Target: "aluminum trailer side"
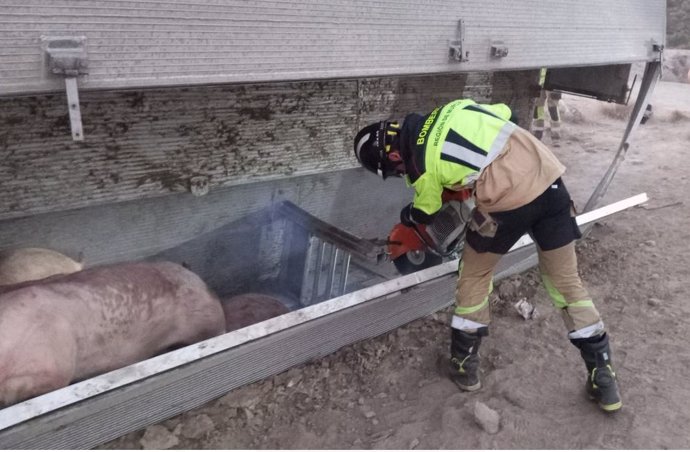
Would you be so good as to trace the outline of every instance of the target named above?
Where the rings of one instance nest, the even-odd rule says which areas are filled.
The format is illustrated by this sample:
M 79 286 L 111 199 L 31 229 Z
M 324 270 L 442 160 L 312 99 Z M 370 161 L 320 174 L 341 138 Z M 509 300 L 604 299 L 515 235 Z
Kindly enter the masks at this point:
M 583 79 L 588 68 L 604 68 L 604 80 L 624 93 L 629 80 L 615 77 L 620 65 L 644 63 L 639 93 L 617 156 L 587 205 L 596 205 L 623 158 L 658 76 L 665 37 L 665 0 L 554 2 L 464 0 L 460 1 L 254 1 L 214 0 L 201 3 L 168 0 L 120 1 L 27 0 L 0 4 L 0 239 L 1 247 L 45 246 L 74 255 L 81 254 L 88 265 L 148 258 L 185 243 L 280 200 L 291 201 L 324 220 L 363 237 L 383 236 L 409 194 L 402 185 L 386 185 L 362 175 L 350 153 L 350 141 L 358 127 L 371 121 L 426 109 L 459 96 L 506 103 L 519 110 L 524 122 L 530 115 L 539 67 L 559 68 Z M 367 337 L 375 336 L 447 305 L 454 289 L 450 275 L 414 280 L 409 291 L 376 295 L 377 285 L 351 296 L 363 301 L 313 319 L 302 309 L 288 315 L 303 322 L 286 324 L 249 339 L 242 330 L 216 338 L 214 353 L 194 356 L 164 371 L 137 378 L 136 366 L 109 373 L 113 387 L 92 379 L 0 411 L 0 447 L 90 447 L 204 403 L 230 390 Z M 234 260 L 225 268 L 248 280 L 266 269 L 263 265 L 244 269 Z M 259 243 L 255 236 L 240 235 L 228 241 Z M 258 350 L 275 360 L 254 359 Z M 197 251 L 199 262 L 208 257 L 202 248 Z M 326 310 L 328 302 L 308 308 Z M 266 253 L 260 246 L 245 253 Z

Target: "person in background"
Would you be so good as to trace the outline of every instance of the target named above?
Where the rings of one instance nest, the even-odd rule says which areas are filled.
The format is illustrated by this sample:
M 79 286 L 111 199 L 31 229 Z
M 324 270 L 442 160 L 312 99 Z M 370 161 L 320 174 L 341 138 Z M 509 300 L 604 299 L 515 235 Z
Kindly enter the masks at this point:
M 542 141 L 547 130 L 550 132 L 552 143 L 556 147 L 560 146 L 561 130 L 561 120 L 559 110 L 559 104 L 562 96 L 560 92 L 548 91 L 543 89 L 544 83 L 546 76 L 546 68 L 540 70 L 539 86 L 542 87 L 539 98 L 536 102 L 533 114 L 533 118 L 531 128 L 532 132 L 536 138 Z M 549 115 L 549 129 L 546 128 L 546 111 Z
M 647 104 L 646 108 L 640 121 L 640 125 L 641 123 L 643 125 L 647 123 L 649 119 L 653 116 L 653 109 L 652 104 Z

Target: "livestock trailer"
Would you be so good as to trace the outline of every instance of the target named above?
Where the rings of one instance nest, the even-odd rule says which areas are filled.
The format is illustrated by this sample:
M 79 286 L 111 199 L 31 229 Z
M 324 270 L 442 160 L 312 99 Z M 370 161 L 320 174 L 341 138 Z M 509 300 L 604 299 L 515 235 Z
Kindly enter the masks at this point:
M 333 2 L 322 0 L 208 0 L 200 3 L 177 0 L 23 0 L 3 0 L 0 11 L 0 248 L 39 246 L 82 258 L 86 266 L 160 258 L 183 261 L 219 293 L 238 293 L 266 285 L 286 289 L 285 243 L 291 241 L 290 222 L 275 212 L 289 204 L 298 206 L 301 218 L 318 219 L 331 227 L 332 269 L 345 281 L 320 299 L 299 297 L 304 280 L 295 288 L 294 312 L 105 374 L 0 410 L 0 448 L 90 448 L 210 401 L 233 389 L 334 351 L 350 343 L 382 333 L 448 305 L 454 292 L 452 264 L 399 278 L 367 258 L 377 254 L 372 240 L 345 247 L 371 276 L 347 285 L 346 262 L 335 258 L 345 239 L 384 237 L 410 195 L 403 183 L 384 183 L 359 169 L 350 149 L 356 130 L 370 122 L 429 110 L 443 102 L 462 97 L 510 104 L 526 125 L 539 92 L 539 69 L 549 68 L 545 88 L 590 96 L 609 102 L 627 103 L 635 85 L 634 107 L 614 160 L 593 191 L 585 210 L 596 207 L 625 153 L 659 75 L 665 39 L 666 0 L 569 1 L 445 0 L 357 0 Z M 308 249 L 316 232 L 303 226 L 300 240 Z

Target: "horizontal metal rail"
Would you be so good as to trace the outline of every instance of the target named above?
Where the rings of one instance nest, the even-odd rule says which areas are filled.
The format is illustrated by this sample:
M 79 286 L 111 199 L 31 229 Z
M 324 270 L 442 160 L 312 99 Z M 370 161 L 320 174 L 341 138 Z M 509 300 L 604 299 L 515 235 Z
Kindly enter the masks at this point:
M 576 219 L 579 227 L 593 222 L 599 219 L 612 214 L 643 203 L 649 200 L 646 193 L 642 193 L 634 196 L 582 214 L 578 215 Z M 533 243 L 532 239 L 529 235 L 525 235 L 511 247 L 510 252 Z

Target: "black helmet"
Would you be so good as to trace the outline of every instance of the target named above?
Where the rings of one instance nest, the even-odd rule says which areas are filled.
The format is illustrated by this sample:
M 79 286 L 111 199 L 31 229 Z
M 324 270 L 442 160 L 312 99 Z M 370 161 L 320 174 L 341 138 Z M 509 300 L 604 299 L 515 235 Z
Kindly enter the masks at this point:
M 397 137 L 399 133 L 400 127 L 397 122 L 383 121 L 370 125 L 360 130 L 354 140 L 354 152 L 357 159 L 363 167 L 370 171 L 379 175 L 384 179 L 390 176 L 397 175 L 394 164 L 388 159 L 388 153 L 391 149 L 391 145 Z

